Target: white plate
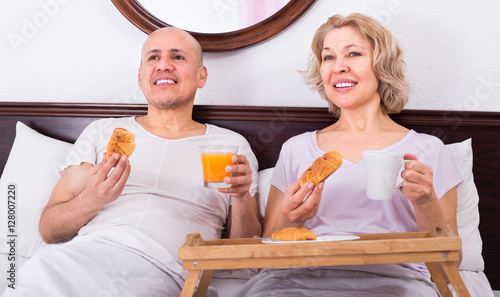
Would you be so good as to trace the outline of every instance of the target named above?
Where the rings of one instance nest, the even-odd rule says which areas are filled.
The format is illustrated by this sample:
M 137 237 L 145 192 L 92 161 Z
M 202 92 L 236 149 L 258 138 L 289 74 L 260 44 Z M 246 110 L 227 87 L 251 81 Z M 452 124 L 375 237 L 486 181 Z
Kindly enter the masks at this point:
M 317 242 L 321 242 L 340 241 L 353 240 L 361 238 L 359 236 L 351 235 L 331 235 L 329 236 L 317 236 L 317 240 L 313 240 L 295 241 L 283 241 L 279 240 L 267 239 L 262 240 L 262 243 L 300 243 Z

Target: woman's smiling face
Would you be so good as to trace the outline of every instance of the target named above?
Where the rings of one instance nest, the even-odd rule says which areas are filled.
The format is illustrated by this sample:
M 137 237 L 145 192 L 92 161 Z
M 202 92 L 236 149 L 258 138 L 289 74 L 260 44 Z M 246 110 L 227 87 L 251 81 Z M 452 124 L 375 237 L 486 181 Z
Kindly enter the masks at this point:
M 369 105 L 380 106 L 380 97 L 377 91 L 379 82 L 375 75 L 373 68 L 373 50 L 370 44 L 357 29 L 350 27 L 344 27 L 330 31 L 325 37 L 321 56 L 322 60 L 320 70 L 322 80 L 324 84 L 326 95 L 331 102 L 343 110 L 347 110 Z

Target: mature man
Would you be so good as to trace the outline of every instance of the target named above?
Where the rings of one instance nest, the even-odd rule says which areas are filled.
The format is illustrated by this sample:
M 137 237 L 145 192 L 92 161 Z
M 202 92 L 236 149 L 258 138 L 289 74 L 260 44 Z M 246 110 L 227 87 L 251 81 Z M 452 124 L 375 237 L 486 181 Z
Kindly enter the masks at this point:
M 198 42 L 186 32 L 176 28 L 163 28 L 152 33 L 144 43 L 138 77 L 140 87 L 148 101 L 147 116 L 99 120 L 89 125 L 78 139 L 58 182 L 41 217 L 39 228 L 42 239 L 51 244 L 33 256 L 20 271 L 18 289 L 6 290 L 5 297 L 16 293 L 23 296 L 179 296 L 185 275 L 178 257 L 178 249 L 182 244 L 187 233 L 200 232 L 205 239 L 219 238 L 226 222 L 230 237 L 246 237 L 261 233 L 256 198 L 256 187 L 257 162 L 247 141 L 237 133 L 212 125 L 195 122 L 192 118 L 192 110 L 197 89 L 203 87 L 207 79 L 207 70 L 202 61 L 202 51 Z M 201 163 L 198 146 L 207 144 L 230 144 L 239 146 L 238 156 L 232 157 L 236 164 L 225 169 L 236 174 L 224 180 L 232 187 L 214 190 L 203 187 Z M 114 155 L 107 161 L 103 157 L 112 129 L 120 126 L 136 134 L 136 149 L 130 158 Z

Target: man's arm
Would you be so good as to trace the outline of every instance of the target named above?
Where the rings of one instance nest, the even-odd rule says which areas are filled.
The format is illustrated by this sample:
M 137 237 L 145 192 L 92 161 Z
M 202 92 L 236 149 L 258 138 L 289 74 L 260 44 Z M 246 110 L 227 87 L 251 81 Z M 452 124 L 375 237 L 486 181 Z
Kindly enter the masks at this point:
M 262 235 L 262 227 L 259 220 L 259 213 L 257 200 L 255 196 L 251 197 L 249 191 L 248 194 L 243 198 L 233 200 L 230 210 L 229 217 L 227 224 L 227 228 L 229 233 L 229 238 L 244 238 L 251 237 L 254 235 Z
M 238 173 L 234 176 L 229 178 L 225 178 L 224 182 L 231 184 L 231 188 L 225 189 L 217 189 L 221 192 L 228 193 L 232 196 L 232 202 L 227 223 L 227 227 L 230 238 L 241 238 L 250 237 L 254 235 L 261 235 L 262 231 L 262 226 L 259 220 L 259 210 L 257 200 L 255 196 L 252 197 L 249 191 L 250 186 L 252 183 L 252 170 L 248 160 L 244 155 L 235 155 L 233 160 L 236 165 L 229 166 L 225 169 L 229 172 Z
M 70 166 L 63 172 L 52 193 L 47 205 L 42 213 L 39 224 L 39 231 L 43 240 L 48 243 L 57 243 L 67 241 L 73 238 L 84 225 L 94 217 L 103 206 L 117 199 L 122 191 L 130 173 L 130 165 L 126 157 L 121 158 L 117 154 L 108 161 L 104 158 L 102 162 L 94 166 L 88 163 L 83 163 L 77 166 Z M 110 173 L 113 167 L 116 168 Z

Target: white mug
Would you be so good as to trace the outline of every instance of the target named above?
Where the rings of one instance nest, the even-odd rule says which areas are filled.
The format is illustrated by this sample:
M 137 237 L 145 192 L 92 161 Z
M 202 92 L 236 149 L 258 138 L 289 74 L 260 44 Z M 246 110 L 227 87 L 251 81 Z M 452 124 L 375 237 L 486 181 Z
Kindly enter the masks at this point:
M 405 162 L 403 159 L 403 154 L 394 152 L 380 151 L 363 151 L 363 159 L 365 168 L 367 197 L 374 200 L 391 200 L 397 190 L 401 184 L 395 185 L 402 166 Z

